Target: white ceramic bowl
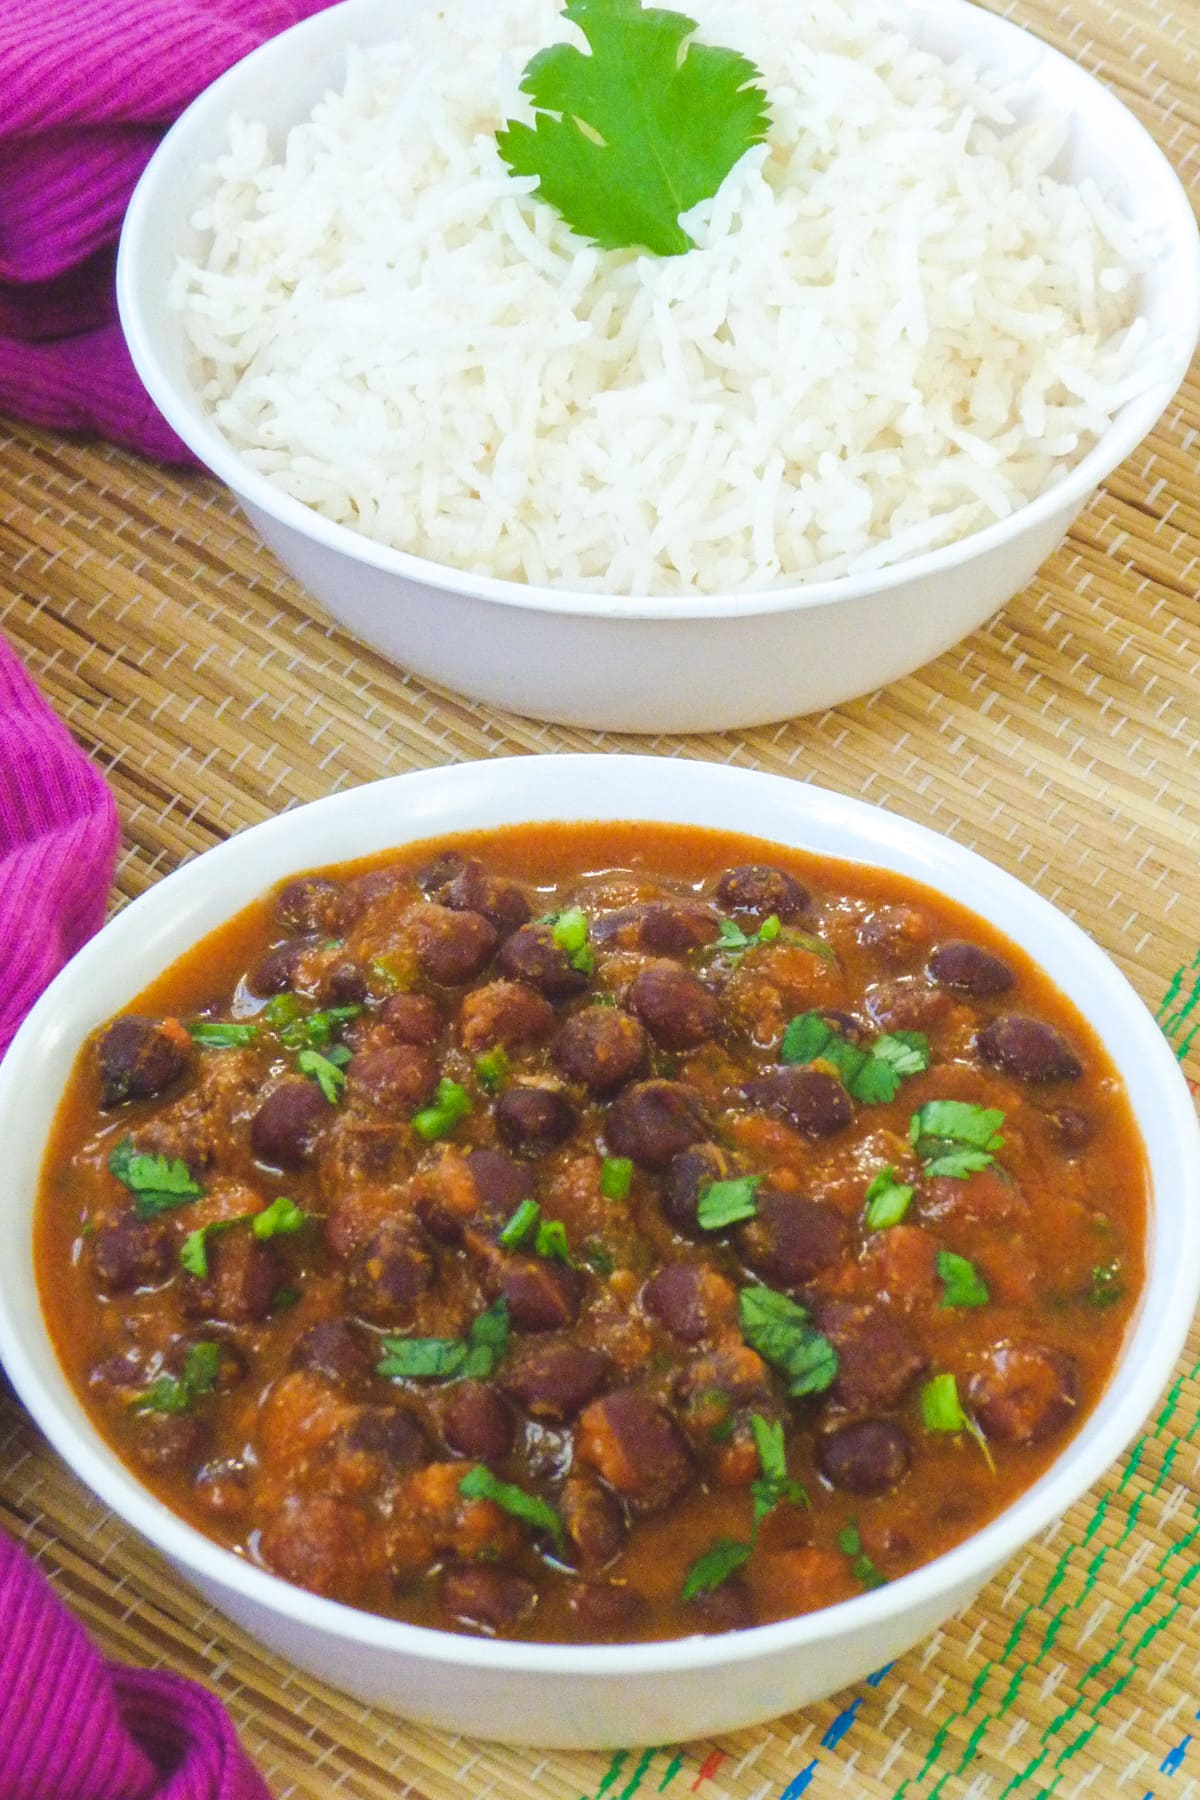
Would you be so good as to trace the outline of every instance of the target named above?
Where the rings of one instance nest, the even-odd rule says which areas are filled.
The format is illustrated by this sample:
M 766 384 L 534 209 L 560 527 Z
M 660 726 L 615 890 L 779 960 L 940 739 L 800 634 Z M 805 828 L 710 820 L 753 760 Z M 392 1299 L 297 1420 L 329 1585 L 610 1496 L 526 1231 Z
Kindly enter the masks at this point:
M 268 1645 L 357 1696 L 449 1730 L 505 1740 L 573 1747 L 672 1742 L 737 1729 L 824 1696 L 896 1656 L 970 1601 L 1005 1559 L 1076 1500 L 1113 1462 L 1147 1415 L 1173 1367 L 1195 1308 L 1200 1281 L 1200 1134 L 1190 1096 L 1166 1041 L 1123 977 L 1080 930 L 1017 881 L 946 839 L 857 801 L 773 776 L 676 760 L 595 756 L 498 760 L 397 777 L 322 800 L 252 828 L 192 862 L 136 900 L 75 958 L 35 1007 L 0 1067 L 0 1141 L 5 1147 L 5 1179 L 0 1185 L 0 1356 L 16 1389 L 59 1452 L 101 1499 L 166 1555 L 214 1604 Z M 993 922 L 1041 963 L 1102 1037 L 1123 1077 L 1146 1142 L 1152 1188 L 1147 1284 L 1121 1362 L 1098 1408 L 1040 1481 L 991 1524 L 955 1550 L 891 1585 L 815 1614 L 737 1634 L 627 1647 L 491 1642 L 419 1628 L 359 1612 L 291 1586 L 208 1541 L 143 1489 L 94 1430 L 60 1369 L 42 1320 L 32 1273 L 32 1198 L 58 1098 L 83 1039 L 197 940 L 272 884 L 296 872 L 445 833 L 524 821 L 634 818 L 731 828 L 809 850 L 894 869 L 940 889 Z
M 1151 341 L 1164 358 L 1162 379 L 1124 407 L 1098 443 L 1056 486 L 1008 518 L 964 540 L 867 577 L 843 577 L 763 594 L 699 599 L 607 597 L 532 586 L 467 573 L 376 544 L 288 497 L 247 463 L 219 433 L 189 383 L 183 328 L 165 298 L 177 255 L 197 255 L 202 239 L 189 223 L 208 165 L 225 149 L 230 114 L 265 119 L 276 147 L 330 86 L 341 84 L 346 44 L 383 42 L 404 29 L 394 0 L 347 0 L 264 45 L 201 95 L 167 135 L 142 177 L 127 214 L 116 277 L 121 318 L 136 368 L 158 408 L 199 459 L 228 484 L 268 546 L 336 621 L 413 672 L 491 704 L 580 726 L 644 732 L 710 730 L 752 725 L 826 707 L 884 684 L 934 658 L 988 618 L 1031 579 L 1100 482 L 1150 430 L 1183 378 L 1200 332 L 1200 240 L 1187 198 L 1165 158 L 1130 112 L 1072 61 L 967 0 L 886 0 L 909 35 L 945 56 L 974 53 L 983 65 L 1021 78 L 1027 117 L 1054 112 L 1070 117 L 1071 140 L 1057 174 L 1095 177 L 1101 189 L 1153 230 L 1162 249 L 1142 288 Z

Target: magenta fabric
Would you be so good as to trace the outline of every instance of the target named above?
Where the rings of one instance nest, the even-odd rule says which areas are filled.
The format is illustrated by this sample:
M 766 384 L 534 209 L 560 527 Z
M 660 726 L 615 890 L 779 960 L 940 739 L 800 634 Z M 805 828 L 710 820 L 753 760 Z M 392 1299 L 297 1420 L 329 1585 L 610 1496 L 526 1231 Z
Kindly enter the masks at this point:
M 132 367 L 116 321 L 112 276 L 113 250 L 130 193 L 165 128 L 210 81 L 265 40 L 325 7 L 330 0 L 2 0 L 0 12 L 0 410 L 45 427 L 97 433 L 162 460 L 192 461 L 190 454 L 153 408 Z
M 30 1560 L 0 1532 L 0 1795 L 5 1800 L 270 1800 L 269 1790 L 244 1756 L 229 1719 L 216 1698 L 180 1676 L 107 1666 Z
M 269 1792 L 240 1749 L 231 1723 L 216 1698 L 180 1676 L 107 1666 L 20 1549 L 0 1531 L 0 1800 L 269 1800 Z M 117 812 L 107 784 L 43 701 L 14 653 L 0 640 L 0 1052 L 6 1049 L 24 1014 L 60 967 L 102 923 L 119 839 Z
M 60 967 L 102 923 L 119 839 L 115 803 L 100 771 L 89 762 L 45 704 L 15 655 L 0 641 L 0 962 L 0 1054 L 6 1049 L 23 1016 Z M 0 1782 L 0 1800 L 8 1799 Z

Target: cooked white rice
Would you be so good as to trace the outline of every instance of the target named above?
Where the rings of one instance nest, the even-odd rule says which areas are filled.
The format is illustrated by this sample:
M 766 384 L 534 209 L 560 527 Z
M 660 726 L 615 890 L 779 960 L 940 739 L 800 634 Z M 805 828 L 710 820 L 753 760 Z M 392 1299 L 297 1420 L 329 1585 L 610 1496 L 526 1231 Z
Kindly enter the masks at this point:
M 1087 450 L 1121 405 L 1155 376 L 1136 297 L 1146 246 L 1094 188 L 1050 179 L 1066 130 L 1057 119 L 1017 128 L 997 82 L 915 49 L 861 0 L 688 0 L 706 40 L 743 49 L 763 70 L 773 119 L 768 143 L 747 152 L 718 192 L 684 219 L 698 247 L 679 258 L 593 249 L 502 165 L 493 134 L 506 117 L 532 117 L 516 85 L 533 51 L 572 33 L 553 0 L 409 0 L 402 42 L 350 54 L 344 90 L 327 96 L 274 156 L 263 125 L 236 119 L 197 225 L 211 237 L 203 262 L 180 263 L 172 290 L 198 358 L 197 382 L 226 438 L 280 488 L 348 527 L 434 561 L 524 582 L 624 594 L 708 594 L 770 587 L 874 568 L 976 531 L 1038 495 Z

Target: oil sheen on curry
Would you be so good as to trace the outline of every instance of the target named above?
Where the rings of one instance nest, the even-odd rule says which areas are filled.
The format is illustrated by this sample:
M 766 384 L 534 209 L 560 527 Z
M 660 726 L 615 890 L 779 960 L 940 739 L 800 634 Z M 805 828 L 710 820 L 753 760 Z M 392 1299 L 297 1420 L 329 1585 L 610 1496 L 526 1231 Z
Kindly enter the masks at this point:
M 1102 1394 L 1141 1284 L 1147 1188 L 1142 1151 L 1122 1086 L 1093 1032 L 1026 956 L 972 914 L 905 879 L 706 830 L 640 825 L 537 826 L 439 842 L 290 881 L 196 947 L 85 1048 L 62 1107 L 44 1177 L 37 1234 L 40 1285 L 60 1356 L 99 1430 L 156 1495 L 217 1542 L 313 1592 L 425 1626 L 564 1642 L 648 1639 L 739 1629 L 819 1608 L 899 1577 L 976 1531 L 1037 1478 Z

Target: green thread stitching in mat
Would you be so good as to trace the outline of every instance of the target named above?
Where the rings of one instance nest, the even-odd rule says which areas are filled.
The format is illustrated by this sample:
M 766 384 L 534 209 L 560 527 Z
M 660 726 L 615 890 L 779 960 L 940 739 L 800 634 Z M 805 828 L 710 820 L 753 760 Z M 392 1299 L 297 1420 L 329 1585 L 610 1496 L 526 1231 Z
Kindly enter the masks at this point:
M 670 1759 L 656 1790 L 662 1794 L 683 1768 L 686 1754 L 682 1751 L 655 1746 L 642 1750 L 628 1780 L 618 1793 L 612 1792 L 632 1753 L 628 1750 L 620 1750 L 613 1754 L 609 1767 L 592 1796 L 583 1795 L 580 1800 L 623 1800 L 634 1800 L 654 1758 L 661 1754 L 669 1754 Z M 698 1787 L 707 1774 L 713 1759 L 711 1754 L 701 1766 L 693 1788 Z M 716 1752 L 717 1760 L 723 1760 L 723 1753 Z
M 1140 1468 L 1148 1446 L 1169 1431 L 1185 1382 L 1200 1377 L 1200 1363 L 1174 1381 L 1150 1433 L 1143 1433 L 1129 1450 L 1119 1484 L 1100 1496 L 1080 1541 L 1062 1551 L 1039 1602 L 1026 1604 L 1019 1613 L 999 1658 L 983 1663 L 964 1705 L 947 1715 L 936 1732 L 920 1770 L 897 1787 L 892 1800 L 902 1800 L 912 1786 L 923 1782 L 941 1759 L 953 1724 L 970 1717 L 994 1674 L 1005 1668 L 1021 1641 L 1034 1609 L 1045 1609 L 1066 1576 L 1074 1555 L 1088 1547 L 1106 1518 L 1113 1500 L 1121 1496 Z M 1134 1495 L 1122 1531 L 1112 1546 L 1101 1548 L 1087 1567 L 1082 1591 L 1072 1603 L 1058 1607 L 1043 1629 L 1037 1650 L 1016 1665 L 997 1707 L 976 1724 L 962 1750 L 957 1766 L 943 1771 L 927 1798 L 939 1800 L 947 1783 L 961 1775 L 977 1757 L 988 1730 L 1011 1710 L 1026 1677 L 1050 1651 L 1067 1617 L 1090 1598 L 1109 1554 L 1122 1548 L 1136 1528 L 1144 1498 L 1154 1498 L 1167 1478 L 1179 1449 L 1193 1440 L 1200 1428 L 1199 1418 L 1182 1438 L 1175 1436 L 1167 1446 L 1160 1471 L 1146 1495 Z M 1200 1563 L 1194 1563 L 1175 1582 L 1165 1616 L 1146 1627 L 1129 1651 L 1129 1668 L 1086 1708 L 1092 1723 L 1058 1753 L 1053 1781 L 1041 1790 L 1041 1800 L 1049 1800 L 1062 1778 L 1063 1766 L 1082 1749 L 1097 1729 L 1101 1713 L 1132 1681 L 1144 1652 L 1178 1615 L 1187 1589 L 1200 1575 Z M 1042 1749 L 1005 1785 L 999 1800 L 1006 1800 L 1042 1769 L 1051 1752 L 1048 1740 L 1068 1727 L 1085 1708 L 1083 1693 L 1089 1681 L 1104 1673 L 1126 1648 L 1125 1630 L 1168 1585 L 1164 1576 L 1126 1609 L 1108 1649 L 1088 1667 L 1078 1685 L 1078 1698 L 1055 1717 L 1041 1734 Z M 1173 975 L 1155 1016 L 1181 1062 L 1200 1031 L 1200 1017 L 1184 1032 L 1200 1001 L 1200 951 L 1190 965 L 1181 966 Z M 1194 1526 L 1159 1559 L 1158 1572 L 1176 1555 L 1186 1552 L 1200 1535 L 1200 1506 L 1196 1507 Z M 1187 1000 L 1177 1005 L 1189 976 L 1193 977 Z

